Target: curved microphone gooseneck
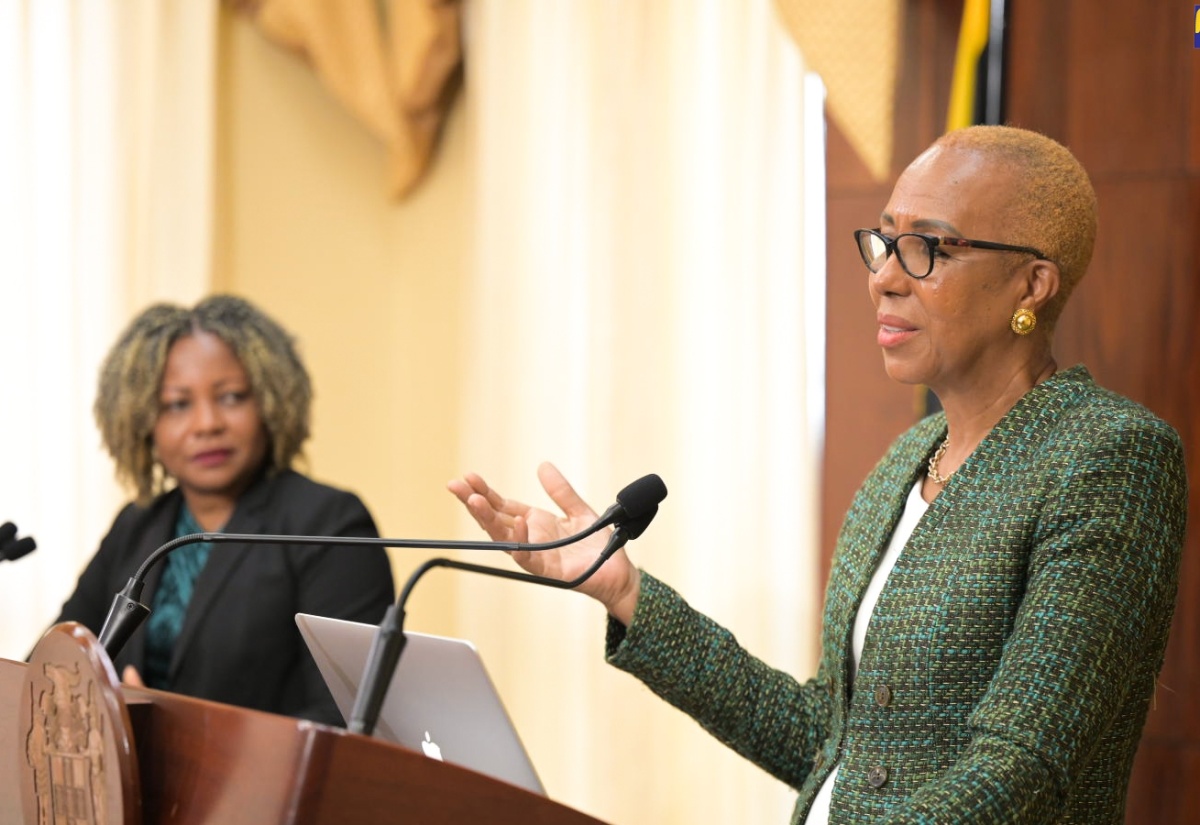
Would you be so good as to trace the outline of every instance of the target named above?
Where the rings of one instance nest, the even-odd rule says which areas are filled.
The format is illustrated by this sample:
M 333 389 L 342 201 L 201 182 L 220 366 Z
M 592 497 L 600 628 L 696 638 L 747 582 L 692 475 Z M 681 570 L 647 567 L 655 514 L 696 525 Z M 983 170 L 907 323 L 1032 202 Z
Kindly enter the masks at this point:
M 574 579 L 567 581 L 515 571 L 439 558 L 430 559 L 418 567 L 408 579 L 396 603 L 389 608 L 373 640 L 347 728 L 352 732 L 370 736 L 377 724 L 384 700 L 405 645 L 403 627 L 406 614 L 404 607 L 417 581 L 431 569 L 442 567 L 565 589 L 575 588 L 591 577 L 601 566 L 627 542 L 641 535 L 656 515 L 659 503 L 667 496 L 666 487 L 657 475 L 648 475 L 630 484 L 617 495 L 617 506 L 623 511 L 613 519 L 615 529 L 605 547 L 588 569 Z M 564 543 L 573 543 L 595 531 L 590 528 L 583 534 L 570 537 Z M 527 545 L 522 549 L 530 549 L 534 545 Z
M 393 538 L 244 534 L 205 532 L 181 536 L 157 548 L 142 564 L 121 591 L 116 594 L 98 638 L 110 658 L 114 659 L 152 610 L 140 600 L 147 572 L 164 557 L 179 547 L 198 542 L 235 542 L 253 544 L 296 544 L 350 546 L 374 546 L 441 550 L 538 551 L 559 548 L 580 540 L 620 521 L 629 522 L 630 516 L 618 495 L 618 502 L 608 509 L 595 523 L 579 533 L 556 541 L 537 544 L 525 544 L 510 542 L 486 542 L 397 539 Z M 667 493 L 658 476 L 651 475 L 634 482 L 624 489 L 622 493 L 647 484 L 653 486 L 652 478 L 662 490 L 662 498 Z

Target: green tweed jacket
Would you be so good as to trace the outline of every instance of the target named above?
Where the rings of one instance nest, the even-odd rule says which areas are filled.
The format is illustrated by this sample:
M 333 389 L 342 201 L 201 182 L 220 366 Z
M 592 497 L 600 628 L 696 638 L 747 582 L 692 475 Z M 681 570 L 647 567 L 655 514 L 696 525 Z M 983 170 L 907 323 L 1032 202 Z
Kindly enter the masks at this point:
M 843 524 L 826 591 L 820 669 L 804 684 L 748 655 L 731 634 L 689 607 L 681 597 L 648 574 L 630 627 L 609 621 L 607 656 L 746 757 L 799 791 L 792 822 L 802 824 L 815 793 L 836 763 L 842 763 L 832 796 L 831 823 L 1071 823 L 1081 825 L 1121 824 L 1132 759 L 1152 699 L 1172 617 L 1186 512 L 1186 484 L 1182 447 L 1174 430 L 1137 404 L 1096 386 L 1084 367 L 1074 367 L 1033 388 L 1002 420 L 954 475 L 918 524 L 889 578 L 870 622 L 855 685 L 849 685 L 850 636 L 855 613 L 905 504 L 905 498 L 946 429 L 943 415 L 930 416 L 900 437 L 864 482 Z

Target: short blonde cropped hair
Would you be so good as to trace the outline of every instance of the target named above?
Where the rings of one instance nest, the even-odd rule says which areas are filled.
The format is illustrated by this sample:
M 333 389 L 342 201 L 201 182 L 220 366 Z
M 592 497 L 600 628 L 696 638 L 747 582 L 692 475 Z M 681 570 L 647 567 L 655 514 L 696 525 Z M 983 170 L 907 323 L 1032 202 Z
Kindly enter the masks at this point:
M 1092 258 L 1097 232 L 1098 212 L 1096 195 L 1086 170 L 1065 146 L 1040 133 L 1016 127 L 980 125 L 951 131 L 935 142 L 933 146 L 976 153 L 1011 172 L 1008 177 L 1012 201 L 1007 205 L 1008 233 L 999 241 L 1037 248 L 1059 266 L 1061 276 L 1059 293 L 1040 314 L 1049 325 L 1057 321 L 1068 298 L 1086 272 Z

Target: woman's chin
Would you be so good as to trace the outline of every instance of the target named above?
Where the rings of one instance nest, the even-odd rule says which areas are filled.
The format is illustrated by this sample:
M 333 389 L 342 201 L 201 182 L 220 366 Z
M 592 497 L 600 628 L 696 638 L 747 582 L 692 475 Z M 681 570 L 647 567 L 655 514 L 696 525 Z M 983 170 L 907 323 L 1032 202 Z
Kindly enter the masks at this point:
M 886 351 L 883 356 L 885 372 L 890 379 L 899 383 L 909 385 L 925 384 L 927 376 L 923 370 L 909 360 L 890 356 Z

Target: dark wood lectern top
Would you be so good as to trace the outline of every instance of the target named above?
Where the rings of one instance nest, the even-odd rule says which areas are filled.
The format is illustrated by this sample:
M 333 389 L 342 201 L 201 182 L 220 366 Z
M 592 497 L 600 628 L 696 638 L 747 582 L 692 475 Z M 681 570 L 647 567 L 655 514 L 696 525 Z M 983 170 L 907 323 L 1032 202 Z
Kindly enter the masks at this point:
M 348 823 L 528 823 L 550 825 L 602 825 L 596 819 L 525 790 L 394 745 L 326 726 L 164 692 L 121 686 L 136 749 L 143 823 L 246 825 L 344 825 Z M 25 735 L 17 727 L 26 665 L 0 659 L 0 745 L 0 825 L 22 825 L 19 754 L 24 752 Z

